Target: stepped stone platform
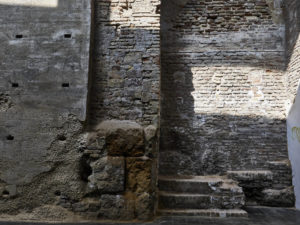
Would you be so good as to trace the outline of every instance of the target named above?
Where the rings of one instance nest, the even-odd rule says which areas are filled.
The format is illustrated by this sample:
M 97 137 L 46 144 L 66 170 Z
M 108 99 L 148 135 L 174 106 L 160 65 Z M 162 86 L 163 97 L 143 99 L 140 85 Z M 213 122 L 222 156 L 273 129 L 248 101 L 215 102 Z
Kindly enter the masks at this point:
M 158 214 L 161 215 L 186 216 L 199 216 L 222 217 L 244 217 L 248 214 L 240 208 L 245 204 L 243 189 L 239 187 L 237 182 L 225 176 L 160 176 L 158 182 L 159 190 L 159 207 Z
M 245 194 L 246 198 L 246 205 L 250 205 L 254 206 L 259 205 L 267 206 L 284 207 L 293 207 L 295 199 L 294 194 L 292 183 L 291 171 L 290 164 L 288 160 L 281 161 L 277 161 L 267 162 L 269 166 L 270 170 L 256 170 L 234 171 L 228 171 L 227 174 L 228 177 L 238 182 L 238 184 L 243 190 Z

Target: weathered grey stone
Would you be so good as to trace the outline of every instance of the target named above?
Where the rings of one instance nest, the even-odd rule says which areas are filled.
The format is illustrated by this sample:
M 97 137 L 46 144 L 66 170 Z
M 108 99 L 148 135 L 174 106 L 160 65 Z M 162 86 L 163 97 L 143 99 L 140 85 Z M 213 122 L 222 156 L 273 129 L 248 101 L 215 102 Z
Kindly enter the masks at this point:
M 147 126 L 144 130 L 145 136 L 146 141 L 148 142 L 152 140 L 154 137 L 155 139 L 155 137 L 157 133 L 157 127 L 153 125 L 151 125 Z
M 95 189 L 98 190 L 103 193 L 114 193 L 123 192 L 125 188 L 125 161 L 123 157 L 103 157 L 91 163 L 92 173 L 88 178 L 89 182 L 88 184 L 91 189 Z
M 271 171 L 258 171 L 252 170 L 254 171 L 228 171 L 227 173 L 229 178 L 230 178 L 237 181 L 241 187 L 248 188 L 255 188 L 264 188 L 272 186 L 273 174 Z
M 98 213 L 98 217 L 102 219 L 125 220 L 131 220 L 135 218 L 134 209 L 134 200 L 128 199 L 125 196 L 121 195 L 102 195 L 100 199 L 100 205 L 101 207 Z
M 143 193 L 138 196 L 137 197 L 135 201 L 135 212 L 138 219 L 143 220 L 149 220 L 153 218 L 154 214 L 154 198 L 148 193 Z
M 273 189 L 265 189 L 264 191 L 263 189 L 261 202 L 265 205 L 269 206 L 284 207 L 294 207 L 295 201 L 295 197 L 293 188 L 292 186 L 284 189 L 279 190 Z
M 0 93 L 0 112 L 4 112 L 6 111 L 13 106 L 13 104 L 9 95 L 8 94 Z

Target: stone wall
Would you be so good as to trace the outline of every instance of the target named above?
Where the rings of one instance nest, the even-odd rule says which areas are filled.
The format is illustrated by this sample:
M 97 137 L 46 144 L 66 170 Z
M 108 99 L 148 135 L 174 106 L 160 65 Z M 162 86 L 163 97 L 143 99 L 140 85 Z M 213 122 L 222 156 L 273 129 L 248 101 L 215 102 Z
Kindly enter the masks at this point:
M 107 1 L 96 1 L 95 16 L 95 42 L 93 63 L 94 67 L 92 85 L 92 89 L 90 113 L 90 122 L 92 126 L 106 119 L 133 120 L 143 125 L 158 124 L 159 97 L 160 61 L 160 13 L 159 9 L 160 5 L 160 0 L 130 0 L 126 1 L 112 0 Z
M 1 201 L 0 212 L 17 214 L 25 209 L 29 211 L 39 206 L 54 203 L 56 196 L 54 191 L 64 192 L 74 196 L 80 185 L 80 179 L 75 182 L 78 156 L 77 149 L 80 143 L 79 137 L 86 114 L 90 35 L 90 1 L 86 0 L 16 1 L 0 1 L 0 41 L 1 45 L 0 60 L 0 150 L 0 197 Z
M 263 170 L 273 170 L 276 174 L 276 169 L 270 167 L 270 162 L 279 161 L 287 159 L 285 110 L 286 94 L 284 73 L 285 69 L 285 50 L 284 46 L 285 26 L 283 22 L 281 1 L 252 0 L 226 1 L 212 0 L 186 0 L 184 1 L 164 1 L 162 6 L 162 102 L 160 160 L 160 173 L 165 175 L 176 174 L 193 175 L 224 174 L 228 171 Z M 290 173 L 286 172 L 286 178 L 290 181 Z
M 160 0 L 45 0 L 38 1 L 0 0 L 0 41 L 2 50 L 0 54 L 0 152 L 0 219 L 57 221 L 106 219 L 121 220 L 148 220 L 154 217 L 156 199 L 158 157 L 160 175 L 189 175 L 226 174 L 242 186 L 247 198 L 266 205 L 290 206 L 294 199 L 291 187 L 290 166 L 287 158 L 285 112 L 286 99 L 295 93 L 298 78 L 297 51 L 295 35 L 298 31 L 297 1 L 287 1 L 288 19 L 284 25 L 281 0 L 163 0 L 161 21 Z M 286 73 L 284 37 L 286 28 L 288 52 L 291 62 Z M 160 50 L 162 50 L 162 76 L 160 65 Z M 293 85 L 285 86 L 286 80 Z M 253 197 L 253 188 L 258 194 Z M 160 132 L 160 153 L 158 154 Z
M 2 54 L 1 71 L 3 75 L 0 84 L 3 90 L 0 94 L 1 129 L 2 139 L 0 143 L 2 153 L 0 162 L 1 172 L 0 198 L 3 203 L 0 207 L 1 216 L 17 214 L 16 219 L 69 220 L 98 219 L 130 220 L 135 218 L 146 220 L 153 217 L 155 209 L 158 137 L 160 72 L 160 0 L 111 0 L 79 1 L 57 0 L 22 3 L 18 1 L 0 1 L 2 27 L 0 37 L 4 47 Z M 90 52 L 90 28 L 92 45 Z M 88 69 L 90 69 L 89 86 L 88 83 Z M 89 66 L 89 54 L 92 58 Z
M 83 161 L 91 170 L 86 179 L 92 195 L 99 196 L 101 205 L 98 217 L 104 219 L 149 219 L 153 217 L 155 207 L 158 140 L 160 72 L 160 0 L 96 0 L 94 15 L 94 39 L 89 116 L 89 124 L 90 130 L 88 146 L 84 153 Z

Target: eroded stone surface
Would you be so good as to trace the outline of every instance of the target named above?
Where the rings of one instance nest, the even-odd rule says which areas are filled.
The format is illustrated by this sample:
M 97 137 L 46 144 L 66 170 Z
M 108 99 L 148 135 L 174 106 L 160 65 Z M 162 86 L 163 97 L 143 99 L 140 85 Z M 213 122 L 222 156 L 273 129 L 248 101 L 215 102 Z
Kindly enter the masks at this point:
M 262 201 L 264 205 L 271 206 L 290 207 L 294 207 L 295 201 L 295 199 L 294 190 L 292 186 L 287 188 L 279 190 L 273 189 L 265 189 L 262 193 Z
M 99 124 L 96 129 L 97 135 L 105 138 L 105 142 L 107 154 L 111 156 L 142 156 L 144 153 L 144 136 L 143 129 L 140 125 L 135 122 L 131 121 L 109 120 L 110 121 L 105 121 Z
M 137 158 L 126 158 L 126 166 L 127 174 L 126 181 L 127 181 L 126 185 L 128 189 L 129 190 L 135 193 L 138 193 L 147 192 L 151 191 L 153 187 L 151 185 L 153 181 L 152 179 L 153 169 L 153 162 L 151 159 Z
M 91 189 L 95 189 L 101 192 L 102 193 L 108 193 L 123 192 L 125 188 L 125 161 L 123 157 L 105 157 L 97 160 L 91 163 L 92 174 L 88 177 L 89 182 L 88 186 L 89 185 Z

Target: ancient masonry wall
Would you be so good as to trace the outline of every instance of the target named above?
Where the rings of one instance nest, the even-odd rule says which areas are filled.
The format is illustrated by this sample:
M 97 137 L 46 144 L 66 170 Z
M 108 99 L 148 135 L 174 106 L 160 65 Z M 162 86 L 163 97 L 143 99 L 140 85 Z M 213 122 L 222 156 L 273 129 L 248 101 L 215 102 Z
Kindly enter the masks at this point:
M 150 219 L 154 216 L 157 165 L 159 113 L 160 71 L 160 0 L 95 0 L 94 21 L 94 39 L 90 98 L 89 119 L 90 134 L 87 148 L 84 152 L 84 162 L 91 167 L 90 176 L 86 177 L 92 193 L 98 194 L 102 208 L 98 213 L 98 217 L 106 219 Z
M 291 63 L 286 74 L 284 39 L 286 25 L 287 29 L 287 44 L 290 53 L 295 44 L 298 14 L 291 10 L 287 24 L 283 23 L 282 5 L 280 0 L 162 0 L 162 19 L 160 11 L 160 0 L 42 0 L 38 1 L 0 0 L 0 60 L 0 218 L 29 219 L 48 221 L 59 221 L 91 219 L 146 220 L 154 217 L 156 198 L 158 158 L 160 174 L 169 175 L 191 175 L 226 174 L 239 181 L 249 199 L 256 204 L 293 206 L 289 163 L 287 159 L 285 109 L 287 93 L 295 93 L 297 78 L 297 50 L 291 56 Z M 293 8 L 297 1 L 289 0 L 287 6 Z M 162 76 L 160 65 L 160 50 L 162 50 Z M 290 87 L 285 85 L 286 80 L 291 83 Z M 160 152 L 158 157 L 160 131 Z
M 291 178 L 288 162 L 285 113 L 286 92 L 285 81 L 285 47 L 284 43 L 285 31 L 281 1 L 251 0 L 232 1 L 228 0 L 182 0 L 180 1 L 166 1 L 162 3 L 162 81 L 161 135 L 159 173 L 167 175 L 177 174 L 192 175 L 225 174 L 229 171 L 239 171 L 237 175 L 248 174 L 244 171 L 271 171 L 284 179 L 279 181 L 275 177 L 270 180 L 275 189 L 283 189 L 291 186 Z M 269 204 L 257 197 L 258 204 Z M 292 197 L 288 204 L 293 205 Z M 247 197 L 251 197 L 251 193 L 246 193 Z M 244 175 L 249 179 L 251 175 Z M 263 190 L 263 186 L 257 188 Z
M 156 199 L 156 182 L 158 141 L 160 62 L 160 0 L 97 0 L 91 1 L 57 0 L 45 1 L 29 1 L 23 4 L 18 1 L 0 3 L 1 37 L 1 54 L 0 132 L 2 136 L 0 140 L 1 157 L 0 162 L 0 205 L 0 216 L 15 214 L 14 219 L 63 220 L 100 219 L 131 220 L 136 218 L 146 220 L 153 217 Z

